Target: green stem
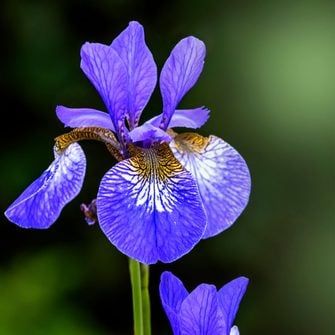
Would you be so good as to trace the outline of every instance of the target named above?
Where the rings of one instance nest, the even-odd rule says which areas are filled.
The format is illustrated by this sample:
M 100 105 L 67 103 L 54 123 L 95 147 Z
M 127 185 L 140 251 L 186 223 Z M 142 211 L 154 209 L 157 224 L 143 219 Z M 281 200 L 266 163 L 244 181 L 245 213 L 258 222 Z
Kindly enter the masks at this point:
M 131 282 L 132 290 L 133 310 L 134 326 L 134 335 L 144 335 L 143 328 L 143 313 L 141 283 L 141 276 L 140 263 L 130 258 L 129 259 L 129 265 Z
M 151 310 L 150 306 L 149 285 L 149 266 L 144 264 L 141 264 L 141 269 L 142 289 L 142 293 L 143 315 L 143 319 L 144 335 L 151 335 Z

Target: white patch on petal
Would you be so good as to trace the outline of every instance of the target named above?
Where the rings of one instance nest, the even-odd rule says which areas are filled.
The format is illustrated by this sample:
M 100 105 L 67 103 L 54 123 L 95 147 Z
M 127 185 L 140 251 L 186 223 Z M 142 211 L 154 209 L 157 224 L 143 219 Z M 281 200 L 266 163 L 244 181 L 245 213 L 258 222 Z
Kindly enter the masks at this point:
M 123 178 L 131 183 L 132 187 L 129 191 L 129 196 L 135 200 L 135 206 L 145 206 L 147 212 L 152 212 L 155 210 L 158 212 L 172 212 L 178 200 L 174 191 L 175 187 L 181 182 L 185 173 L 180 164 L 174 158 L 169 150 L 162 152 L 157 151 L 153 152 L 154 149 L 144 150 L 137 156 L 130 159 L 128 164 L 118 166 L 118 175 L 122 174 Z M 110 188 L 117 190 L 117 185 L 113 186 L 111 183 Z
M 239 330 L 237 326 L 234 326 L 231 328 L 230 335 L 239 335 L 239 333 L 240 335 Z

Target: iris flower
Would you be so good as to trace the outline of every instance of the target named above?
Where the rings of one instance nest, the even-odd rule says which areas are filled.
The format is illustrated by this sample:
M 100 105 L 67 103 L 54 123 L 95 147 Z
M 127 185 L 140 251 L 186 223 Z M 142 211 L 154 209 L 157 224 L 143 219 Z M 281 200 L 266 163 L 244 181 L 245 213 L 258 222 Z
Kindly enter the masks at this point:
M 215 285 L 203 284 L 200 285 L 189 294 L 182 282 L 170 272 L 164 272 L 161 276 L 160 289 L 160 293 L 162 304 L 172 327 L 174 335 L 239 335 L 239 331 L 237 327 L 233 325 L 236 314 L 241 300 L 246 290 L 248 283 L 248 279 L 244 277 L 240 277 L 230 282 L 217 291 Z
M 84 180 L 86 160 L 78 141 L 90 139 L 102 141 L 118 161 L 102 178 L 95 203 L 99 225 L 112 244 L 125 254 L 143 263 L 172 262 L 190 251 L 201 239 L 213 236 L 228 228 L 242 212 L 248 201 L 250 190 L 250 176 L 246 163 L 236 150 L 223 140 L 215 136 L 204 137 L 195 133 L 178 134 L 171 129 L 176 127 L 199 128 L 207 121 L 209 110 L 203 107 L 188 109 L 177 109 L 183 97 L 197 81 L 203 68 L 206 50 L 203 42 L 192 36 L 182 39 L 173 49 L 160 73 L 159 84 L 163 102 L 162 113 L 139 126 L 140 117 L 156 85 L 157 69 L 152 55 L 145 42 L 143 26 L 136 22 L 130 22 L 128 27 L 109 45 L 94 43 L 85 43 L 81 49 L 81 68 L 101 96 L 108 113 L 90 108 L 69 108 L 61 105 L 56 108 L 56 114 L 63 124 L 75 129 L 56 138 L 54 149 L 55 159 L 44 173 L 24 191 L 5 213 L 8 219 L 21 227 L 42 229 L 50 227 L 59 216 L 63 207 L 79 193 Z

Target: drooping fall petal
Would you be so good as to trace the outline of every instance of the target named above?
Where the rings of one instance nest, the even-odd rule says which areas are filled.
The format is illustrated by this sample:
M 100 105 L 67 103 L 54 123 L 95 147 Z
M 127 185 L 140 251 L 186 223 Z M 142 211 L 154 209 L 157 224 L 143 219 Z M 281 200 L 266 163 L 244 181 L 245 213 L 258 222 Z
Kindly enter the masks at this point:
M 236 150 L 223 140 L 213 135 L 207 138 L 194 133 L 185 133 L 176 136 L 170 144 L 170 146 L 175 156 L 187 170 L 191 172 L 199 187 L 199 191 L 206 211 L 208 222 L 204 238 L 213 236 L 221 232 L 231 226 L 247 205 L 249 197 L 251 184 L 250 174 L 247 166 L 243 158 Z
M 128 256 L 146 264 L 152 264 L 158 261 L 171 262 L 179 258 L 191 250 L 203 235 L 206 225 L 206 218 L 195 181 L 190 173 L 186 171 L 174 157 L 167 144 L 157 145 L 150 149 L 138 149 L 134 156 L 117 164 L 105 174 L 101 182 L 97 199 L 98 220 L 103 231 L 110 241 L 122 252 Z
M 50 227 L 56 220 L 59 216 L 63 207 L 73 199 L 80 192 L 84 179 L 86 167 L 86 159 L 84 153 L 79 145 L 75 143 L 60 153 L 55 152 L 55 159 L 48 168 L 48 169 L 23 192 L 5 212 L 6 217 L 12 222 L 24 228 L 29 228 L 44 229 Z

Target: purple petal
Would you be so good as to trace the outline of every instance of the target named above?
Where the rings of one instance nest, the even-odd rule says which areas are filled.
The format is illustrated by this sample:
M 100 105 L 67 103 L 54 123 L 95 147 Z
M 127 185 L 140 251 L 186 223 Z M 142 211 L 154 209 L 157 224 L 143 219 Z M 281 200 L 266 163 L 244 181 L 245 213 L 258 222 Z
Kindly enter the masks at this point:
M 193 129 L 200 128 L 204 124 L 205 124 L 209 117 L 209 109 L 202 107 L 197 108 L 181 110 L 176 110 L 173 114 L 171 120 L 169 124 L 169 128 L 180 127 L 192 128 Z M 163 113 L 151 119 L 146 122 L 155 126 L 159 128 L 162 118 Z
M 162 118 L 162 114 L 161 114 L 149 120 L 142 125 L 132 130 L 129 134 L 134 143 L 135 142 L 142 141 L 150 139 L 158 141 L 169 142 L 171 141 L 172 137 L 159 127 Z M 171 127 L 177 127 L 198 128 L 202 126 L 208 119 L 209 110 L 203 107 L 198 108 L 183 110 L 176 110 L 171 119 L 169 126 Z
M 145 42 L 143 27 L 137 22 L 130 22 L 128 27 L 114 40 L 111 46 L 118 54 L 124 63 L 128 73 L 128 114 L 130 127 L 131 129 L 137 126 L 142 111 L 146 105 L 155 87 L 157 79 L 157 68 L 151 53 Z
M 180 314 L 180 335 L 221 335 L 225 334 L 223 321 L 218 306 L 218 299 L 216 289 L 214 285 L 201 284 L 193 291 L 189 295 L 182 303 Z
M 179 279 L 170 272 L 165 271 L 161 276 L 160 288 L 160 295 L 163 307 L 166 313 L 171 325 L 174 334 L 179 334 L 179 319 L 178 315 L 180 311 L 181 305 L 183 301 L 188 295 L 188 293 L 183 284 Z
M 69 146 L 62 154 L 55 153 L 55 159 L 51 164 L 46 171 L 25 190 L 5 212 L 6 217 L 12 222 L 24 228 L 33 228 L 42 229 L 50 227 L 56 221 L 64 206 L 77 196 L 82 186 L 85 174 L 86 164 L 86 159 L 84 153 L 79 145 L 75 143 Z
M 100 127 L 109 129 L 115 132 L 114 126 L 109 114 L 94 109 L 86 108 L 70 108 L 63 106 L 56 106 L 56 114 L 60 121 L 64 123 L 64 125 L 72 128 L 83 127 Z
M 81 49 L 81 68 L 100 94 L 110 114 L 116 131 L 119 132 L 120 125 L 119 124 L 127 110 L 128 104 L 128 77 L 127 70 L 124 63 L 116 52 L 112 47 L 97 43 L 85 43 Z
M 194 133 L 178 134 L 170 144 L 170 146 L 175 156 L 187 170 L 191 172 L 198 184 L 201 197 L 207 215 L 208 223 L 203 239 L 216 235 L 231 226 L 247 205 L 249 197 L 251 184 L 250 176 L 248 168 L 244 160 L 236 150 L 223 140 L 215 136 L 211 136 L 206 138 Z
M 190 251 L 201 238 L 206 227 L 206 219 L 195 182 L 190 173 L 184 170 L 175 158 L 167 145 L 162 145 L 149 149 L 138 149 L 138 153 L 133 157 L 117 164 L 105 174 L 101 182 L 97 199 L 98 220 L 103 231 L 112 243 L 123 253 L 143 263 L 152 264 L 159 260 L 163 262 L 172 262 Z
M 242 298 L 245 293 L 249 280 L 244 277 L 240 277 L 230 282 L 221 288 L 218 293 L 219 305 L 225 321 L 226 327 L 225 326 L 226 335 L 230 333 L 240 302 Z M 238 329 L 237 332 L 238 335 Z
M 173 275 L 171 272 L 166 271 L 161 275 L 160 290 L 160 296 L 163 304 L 170 307 L 174 312 L 179 313 L 181 305 L 184 299 L 188 296 L 188 292 L 184 286 L 180 279 Z
M 177 106 L 185 94 L 191 89 L 198 79 L 203 68 L 205 55 L 206 51 L 204 43 L 195 37 L 190 36 L 181 40 L 173 49 L 162 70 L 160 78 L 160 87 L 163 100 L 163 116 L 161 126 L 162 129 L 166 129 Z
M 239 333 L 240 335 L 239 330 L 237 326 L 233 326 L 230 331 L 230 334 L 228 335 L 239 335 Z
M 199 128 L 204 124 L 206 123 L 209 117 L 209 109 L 208 109 L 204 107 L 200 107 L 200 108 L 180 110 L 176 110 L 171 119 L 169 126 L 170 128 L 177 127 L 183 127 L 195 129 Z
M 129 135 L 133 142 L 136 142 L 148 140 L 155 141 L 170 142 L 172 138 L 163 130 L 148 123 L 144 123 L 144 124 L 140 126 L 133 129 L 129 134 Z

